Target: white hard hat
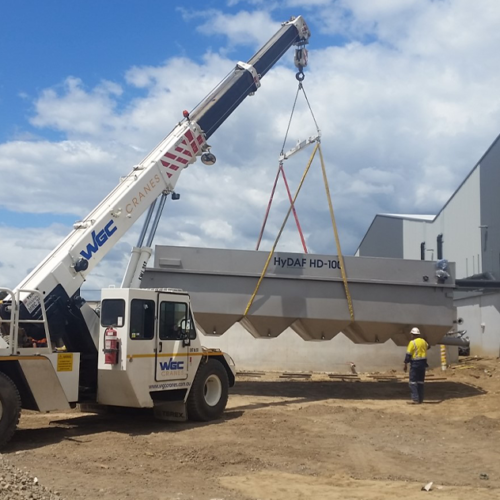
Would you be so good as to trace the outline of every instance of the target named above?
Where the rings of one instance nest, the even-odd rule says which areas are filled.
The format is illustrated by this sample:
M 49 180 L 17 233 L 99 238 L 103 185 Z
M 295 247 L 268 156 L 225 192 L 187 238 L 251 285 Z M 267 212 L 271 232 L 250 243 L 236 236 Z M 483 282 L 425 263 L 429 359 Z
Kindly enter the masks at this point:
M 420 335 L 420 330 L 418 328 L 414 327 L 415 328 L 412 328 L 410 333 L 413 335 Z

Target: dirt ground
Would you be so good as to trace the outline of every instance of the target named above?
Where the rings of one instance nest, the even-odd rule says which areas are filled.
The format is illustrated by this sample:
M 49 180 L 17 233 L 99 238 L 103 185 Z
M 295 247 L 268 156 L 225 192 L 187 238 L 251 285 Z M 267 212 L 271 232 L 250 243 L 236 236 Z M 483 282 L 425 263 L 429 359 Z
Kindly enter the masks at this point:
M 500 499 L 500 361 L 496 359 L 466 359 L 444 373 L 435 369 L 426 386 L 426 404 L 408 406 L 409 392 L 406 381 L 361 375 L 359 380 L 334 378 L 315 374 L 309 379 L 281 379 L 278 374 L 267 374 L 259 378 L 239 377 L 230 397 L 229 407 L 222 420 L 207 424 L 160 422 L 147 413 L 123 415 L 110 414 L 100 415 L 75 412 L 42 415 L 28 412 L 21 419 L 20 429 L 4 455 L 11 463 L 37 477 L 40 483 L 68 500 L 92 499 L 177 500 L 201 499 L 214 500 L 242 500 L 419 499 L 426 495 L 442 499 Z M 421 487 L 432 480 L 433 486 L 429 493 L 421 492 Z M 388 373 L 387 377 L 400 377 L 402 373 Z

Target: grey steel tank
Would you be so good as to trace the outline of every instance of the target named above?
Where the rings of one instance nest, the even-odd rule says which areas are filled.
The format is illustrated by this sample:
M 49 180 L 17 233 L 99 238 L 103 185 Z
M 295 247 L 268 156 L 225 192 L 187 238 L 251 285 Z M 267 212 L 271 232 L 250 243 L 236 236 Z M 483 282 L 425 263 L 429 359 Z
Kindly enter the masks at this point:
M 410 327 L 418 326 L 429 343 L 436 344 L 452 327 L 455 314 L 452 297 L 454 285 L 454 264 L 449 264 L 447 280 L 437 279 L 435 262 L 385 258 L 343 257 L 354 314 L 354 322 L 351 317 L 337 256 L 278 252 L 273 255 L 267 272 L 248 314 L 244 317 L 244 312 L 255 288 L 268 256 L 268 252 L 167 246 L 156 246 L 154 268 L 147 269 L 142 281 L 142 288 L 180 288 L 190 293 L 197 325 L 208 335 L 222 335 L 238 321 L 255 337 L 276 337 L 289 327 L 305 340 L 330 340 L 341 331 L 355 343 L 381 343 L 391 339 L 398 345 L 407 345 Z

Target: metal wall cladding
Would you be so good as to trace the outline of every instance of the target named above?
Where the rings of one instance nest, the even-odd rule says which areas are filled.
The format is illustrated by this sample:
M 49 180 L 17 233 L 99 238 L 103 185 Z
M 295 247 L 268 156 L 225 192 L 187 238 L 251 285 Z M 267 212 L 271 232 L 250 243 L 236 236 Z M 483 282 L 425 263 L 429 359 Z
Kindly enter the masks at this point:
M 431 344 L 438 342 L 452 326 L 455 315 L 451 293 L 454 285 L 454 267 L 450 265 L 450 276 L 443 285 L 435 277 L 435 266 L 433 262 L 357 257 L 345 257 L 344 262 L 355 318 L 351 319 L 338 257 L 334 255 L 319 255 L 277 252 L 271 258 L 269 267 L 246 317 L 244 313 L 268 257 L 268 252 L 164 246 L 156 246 L 154 268 L 147 269 L 141 284 L 147 288 L 180 288 L 190 293 L 197 324 L 208 335 L 222 335 L 238 321 L 255 337 L 276 337 L 289 327 L 305 340 L 330 340 L 341 331 L 356 343 L 381 343 L 391 339 L 398 345 L 407 345 L 410 327 L 417 325 Z

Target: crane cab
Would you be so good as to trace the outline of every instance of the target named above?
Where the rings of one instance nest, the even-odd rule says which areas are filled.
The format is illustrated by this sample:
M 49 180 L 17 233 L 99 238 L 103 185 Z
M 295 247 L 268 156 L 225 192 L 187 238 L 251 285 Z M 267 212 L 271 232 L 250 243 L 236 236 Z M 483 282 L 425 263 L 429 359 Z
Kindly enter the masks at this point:
M 188 416 L 198 420 L 209 420 L 221 414 L 226 405 L 229 386 L 234 385 L 235 375 L 234 364 L 229 356 L 218 350 L 204 349 L 201 345 L 192 312 L 189 295 L 179 289 L 142 289 L 111 288 L 102 290 L 98 355 L 98 377 L 97 404 L 130 407 L 153 407 L 159 417 L 185 420 Z

